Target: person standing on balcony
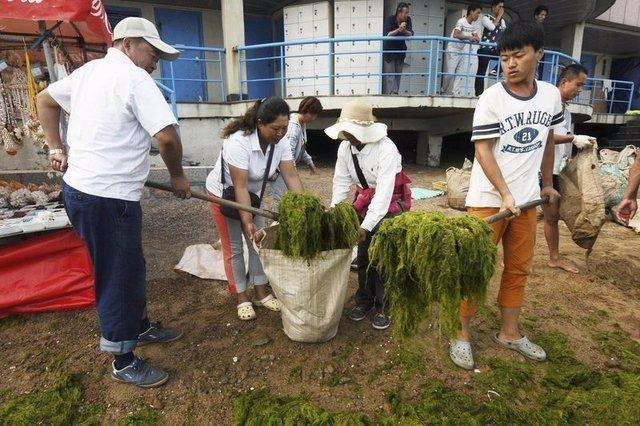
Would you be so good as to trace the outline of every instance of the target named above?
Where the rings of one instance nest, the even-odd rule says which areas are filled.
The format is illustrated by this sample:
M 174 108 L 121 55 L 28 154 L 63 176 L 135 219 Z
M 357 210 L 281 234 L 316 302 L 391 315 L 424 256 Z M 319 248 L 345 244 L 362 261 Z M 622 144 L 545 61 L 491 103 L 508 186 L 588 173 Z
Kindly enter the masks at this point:
M 383 94 L 398 94 L 400 87 L 402 69 L 406 55 L 407 46 L 405 40 L 385 40 L 383 43 L 383 65 L 384 81 Z M 405 37 L 413 35 L 412 24 L 409 14 L 410 10 L 410 6 L 406 3 L 400 2 L 397 6 L 395 14 L 387 18 L 384 25 L 384 36 L 395 37 Z
M 553 188 L 559 191 L 559 181 L 558 176 L 571 157 L 573 144 L 579 149 L 593 146 L 595 139 L 584 135 L 572 135 L 572 127 L 571 114 L 568 108 L 568 102 L 578 96 L 587 78 L 587 69 L 579 64 L 571 64 L 562 70 L 559 76 L 557 86 L 560 92 L 564 108 L 564 122 L 554 135 L 555 150 L 554 155 L 553 178 Z M 543 205 L 544 219 L 544 232 L 549 251 L 549 267 L 562 269 L 571 273 L 578 273 L 579 271 L 576 265 L 560 257 L 559 250 L 559 202 Z
M 549 10 L 547 6 L 543 5 L 540 5 L 535 8 L 534 13 L 534 19 L 537 23 L 542 24 L 543 24 L 548 16 L 549 12 Z
M 497 40 L 505 80 L 487 89 L 478 100 L 473 119 L 473 130 L 471 140 L 474 144 L 475 155 L 466 202 L 468 213 L 482 219 L 507 209 L 514 214 L 511 218 L 491 224 L 494 244 L 502 241 L 504 252 L 504 265 L 498 297 L 502 320 L 500 330 L 492 333 L 492 339 L 497 345 L 517 352 L 536 361 L 546 361 L 546 352 L 522 334 L 519 327 L 519 318 L 523 304 L 526 284 L 533 264 L 537 222 L 535 208 L 522 211 L 516 206 L 541 198 L 547 198 L 550 203 L 554 204 L 561 195 L 553 188 L 554 131 L 560 128 L 564 120 L 561 96 L 556 86 L 535 80 L 535 71 L 543 53 L 544 37 L 541 28 L 537 24 L 524 22 L 508 27 Z M 470 325 L 477 308 L 469 301 L 464 299 L 460 307 L 461 328 L 457 338 L 450 341 L 450 356 L 454 363 L 463 369 L 474 369 L 474 360 L 470 338 Z M 542 173 L 542 190 L 537 178 Z
M 491 14 L 482 16 L 481 23 L 483 28 L 482 43 L 496 43 L 498 34 L 506 29 L 506 23 L 503 18 L 504 14 L 504 0 L 493 0 L 491 6 Z M 483 93 L 485 84 L 485 76 L 489 62 L 493 57 L 498 58 L 498 52 L 496 47 L 482 46 L 478 50 L 478 67 L 475 82 L 475 93 L 477 97 Z
M 161 40 L 155 27 L 149 20 L 128 16 L 114 27 L 114 43 L 104 58 L 90 61 L 65 78 L 52 84 L 38 95 L 37 108 L 47 142 L 50 147 L 49 158 L 54 169 L 64 173 L 62 197 L 73 228 L 87 246 L 94 270 L 95 297 L 101 332 L 100 349 L 114 355 L 112 377 L 119 381 L 147 388 L 161 385 L 168 380 L 169 374 L 133 354 L 137 344 L 171 342 L 181 337 L 182 330 L 166 328 L 150 322 L 146 307 L 146 271 L 142 245 L 142 214 L 140 201 L 144 184 L 150 171 L 149 152 L 152 136 L 157 140 L 160 153 L 171 177 L 171 185 L 176 196 L 183 198 L 190 196 L 190 185 L 182 167 L 182 144 L 176 129 L 176 118 L 150 74 L 155 70 L 159 59 L 176 60 L 180 53 Z M 59 121 L 62 108 L 70 114 L 67 136 L 69 154 L 65 152 L 59 131 Z
M 542 26 L 547 18 L 549 13 L 548 7 L 544 5 L 538 5 L 534 10 L 534 21 L 538 23 L 538 24 Z M 544 55 L 538 66 L 537 79 L 542 80 L 544 75 L 544 66 L 546 61 L 547 55 Z
M 297 113 L 291 113 L 288 128 L 284 138 L 290 145 L 294 161 L 294 165 L 304 162 L 309 168 L 312 175 L 317 172 L 316 166 L 314 165 L 312 157 L 306 152 L 307 136 L 307 124 L 316 120 L 323 108 L 321 102 L 315 97 L 310 96 L 304 98 L 300 103 Z M 270 181 L 274 200 L 278 206 L 282 196 L 286 191 L 287 187 L 281 174 L 278 172 L 277 178 Z
M 478 46 L 474 46 L 467 43 L 448 42 L 445 63 L 445 93 L 455 96 L 465 97 L 469 97 L 473 96 L 474 90 L 474 80 L 468 76 L 474 75 L 477 68 L 477 53 Z M 468 4 L 466 16 L 458 20 L 452 32 L 451 37 L 472 43 L 478 43 L 480 39 L 478 33 L 478 29 L 475 24 L 479 17 L 482 11 L 481 6 L 475 3 Z

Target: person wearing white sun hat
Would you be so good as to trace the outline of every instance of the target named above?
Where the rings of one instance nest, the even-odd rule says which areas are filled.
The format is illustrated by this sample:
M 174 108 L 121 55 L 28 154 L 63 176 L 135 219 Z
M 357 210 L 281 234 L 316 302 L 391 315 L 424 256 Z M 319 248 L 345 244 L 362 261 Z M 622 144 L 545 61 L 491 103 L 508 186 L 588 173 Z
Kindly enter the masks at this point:
M 363 320 L 374 308 L 376 312 L 372 326 L 377 329 L 387 329 L 390 325 L 390 319 L 384 304 L 384 279 L 373 269 L 369 270 L 368 250 L 373 235 L 384 218 L 394 216 L 410 209 L 411 197 L 409 186 L 410 180 L 402 171 L 401 156 L 393 141 L 387 135 L 387 125 L 375 121 L 371 106 L 359 100 L 353 100 L 345 103 L 337 122 L 324 131 L 330 138 L 342 140 L 338 150 L 337 160 L 333 179 L 332 206 L 344 201 L 349 195 L 352 185 L 356 185 L 356 195 L 353 205 L 361 220 L 361 227 L 358 233 L 358 254 L 357 259 L 359 287 L 355 296 L 355 306 L 347 316 L 354 321 Z
M 90 61 L 65 78 L 52 84 L 38 95 L 37 110 L 50 149 L 49 158 L 53 169 L 63 172 L 63 198 L 68 215 L 75 230 L 87 246 L 94 269 L 96 305 L 101 328 L 100 349 L 113 354 L 112 378 L 145 388 L 161 385 L 168 380 L 168 373 L 133 355 L 136 345 L 148 343 L 166 343 L 180 338 L 183 331 L 164 327 L 159 323 L 150 323 L 146 308 L 146 271 L 142 245 L 142 213 L 140 203 L 143 187 L 150 170 L 149 152 L 152 136 L 157 140 L 160 153 L 167 167 L 175 195 L 182 198 L 190 196 L 190 185 L 182 167 L 182 144 L 176 129 L 177 120 L 150 74 L 155 70 L 159 59 L 174 60 L 179 56 L 179 52 L 161 40 L 155 26 L 145 19 L 129 17 L 122 20 L 114 29 L 114 43 L 104 58 Z M 69 147 L 68 156 L 58 131 L 61 109 L 70 114 L 66 141 Z

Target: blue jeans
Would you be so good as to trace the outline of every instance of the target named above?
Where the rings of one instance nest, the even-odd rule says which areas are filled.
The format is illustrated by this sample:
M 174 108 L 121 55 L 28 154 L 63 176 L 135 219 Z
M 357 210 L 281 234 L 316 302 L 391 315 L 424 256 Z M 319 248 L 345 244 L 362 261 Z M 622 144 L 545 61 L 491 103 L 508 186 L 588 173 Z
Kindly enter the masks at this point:
M 149 328 L 146 313 L 146 272 L 142 246 L 142 213 L 140 203 L 136 202 L 95 196 L 81 192 L 64 183 L 62 195 L 67 213 L 75 231 L 87 246 L 93 265 L 94 273 L 96 305 L 101 329 L 100 349 L 117 355 L 132 351 L 136 346 L 139 334 Z

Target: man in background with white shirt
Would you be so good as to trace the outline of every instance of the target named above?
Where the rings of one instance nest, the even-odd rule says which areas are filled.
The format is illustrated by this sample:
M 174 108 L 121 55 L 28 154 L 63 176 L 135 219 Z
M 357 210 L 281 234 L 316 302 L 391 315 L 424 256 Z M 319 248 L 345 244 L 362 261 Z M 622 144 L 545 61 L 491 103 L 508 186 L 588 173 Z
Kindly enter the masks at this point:
M 157 140 L 160 153 L 167 166 L 175 195 L 182 198 L 190 196 L 189 182 L 182 168 L 182 145 L 176 129 L 177 121 L 159 89 L 150 75 L 156 68 L 159 59 L 176 60 L 180 52 L 161 41 L 155 26 L 144 18 L 125 18 L 114 29 L 114 45 L 104 58 L 89 62 L 64 79 L 54 83 L 38 95 L 38 114 L 50 149 L 49 158 L 54 169 L 63 172 L 63 199 L 67 213 L 75 230 L 88 247 L 94 270 L 96 303 L 101 330 L 100 349 L 113 354 L 112 378 L 145 388 L 158 386 L 168 381 L 168 373 L 133 355 L 137 343 L 165 343 L 180 338 L 183 331 L 165 328 L 159 323 L 150 323 L 146 310 L 146 273 L 142 245 L 142 215 L 140 203 L 143 187 L 149 172 L 149 152 L 152 136 Z M 69 115 L 67 142 L 70 151 L 67 155 L 59 133 L 60 110 L 65 110 Z
M 474 75 L 478 65 L 476 53 L 478 49 L 477 45 L 470 45 L 466 43 L 448 42 L 445 65 L 445 93 L 457 96 L 472 97 L 474 92 L 474 79 L 469 75 Z M 472 43 L 478 43 L 480 40 L 479 33 L 476 23 L 482 11 L 481 5 L 473 3 L 467 6 L 466 16 L 459 19 L 456 24 L 452 32 L 451 37 L 464 41 L 468 41 Z
M 571 64 L 564 68 L 559 76 L 557 86 L 560 92 L 564 108 L 564 123 L 554 136 L 555 147 L 553 173 L 553 186 L 559 192 L 558 176 L 571 157 L 573 144 L 579 149 L 593 146 L 594 139 L 588 136 L 572 134 L 572 127 L 571 114 L 568 109 L 568 102 L 578 96 L 587 78 L 587 69 L 579 64 Z M 560 258 L 559 249 L 559 202 L 543 205 L 544 219 L 544 231 L 549 251 L 550 259 L 548 265 L 553 268 L 559 268 L 572 273 L 580 272 L 575 264 Z

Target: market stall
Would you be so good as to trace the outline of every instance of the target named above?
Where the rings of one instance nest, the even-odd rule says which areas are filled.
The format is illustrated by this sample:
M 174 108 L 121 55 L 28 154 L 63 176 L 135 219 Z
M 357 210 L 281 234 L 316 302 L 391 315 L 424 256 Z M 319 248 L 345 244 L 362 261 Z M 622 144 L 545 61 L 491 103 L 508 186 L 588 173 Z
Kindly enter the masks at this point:
M 26 148 L 39 152 L 37 163 L 20 166 L 25 169 L 48 170 L 47 154 L 48 148 L 37 116 L 36 95 L 50 83 L 64 77 L 89 60 L 104 55 L 113 38 L 102 2 L 98 0 L 71 1 L 61 0 L 45 0 L 37 2 L 25 2 L 0 0 L 0 147 L 4 162 L 20 159 L 20 151 Z M 85 307 L 93 305 L 93 275 L 86 247 L 72 229 L 60 198 L 60 177 L 54 178 L 52 183 L 38 185 L 19 179 L 4 179 L 6 175 L 0 174 L 0 318 L 10 314 Z

